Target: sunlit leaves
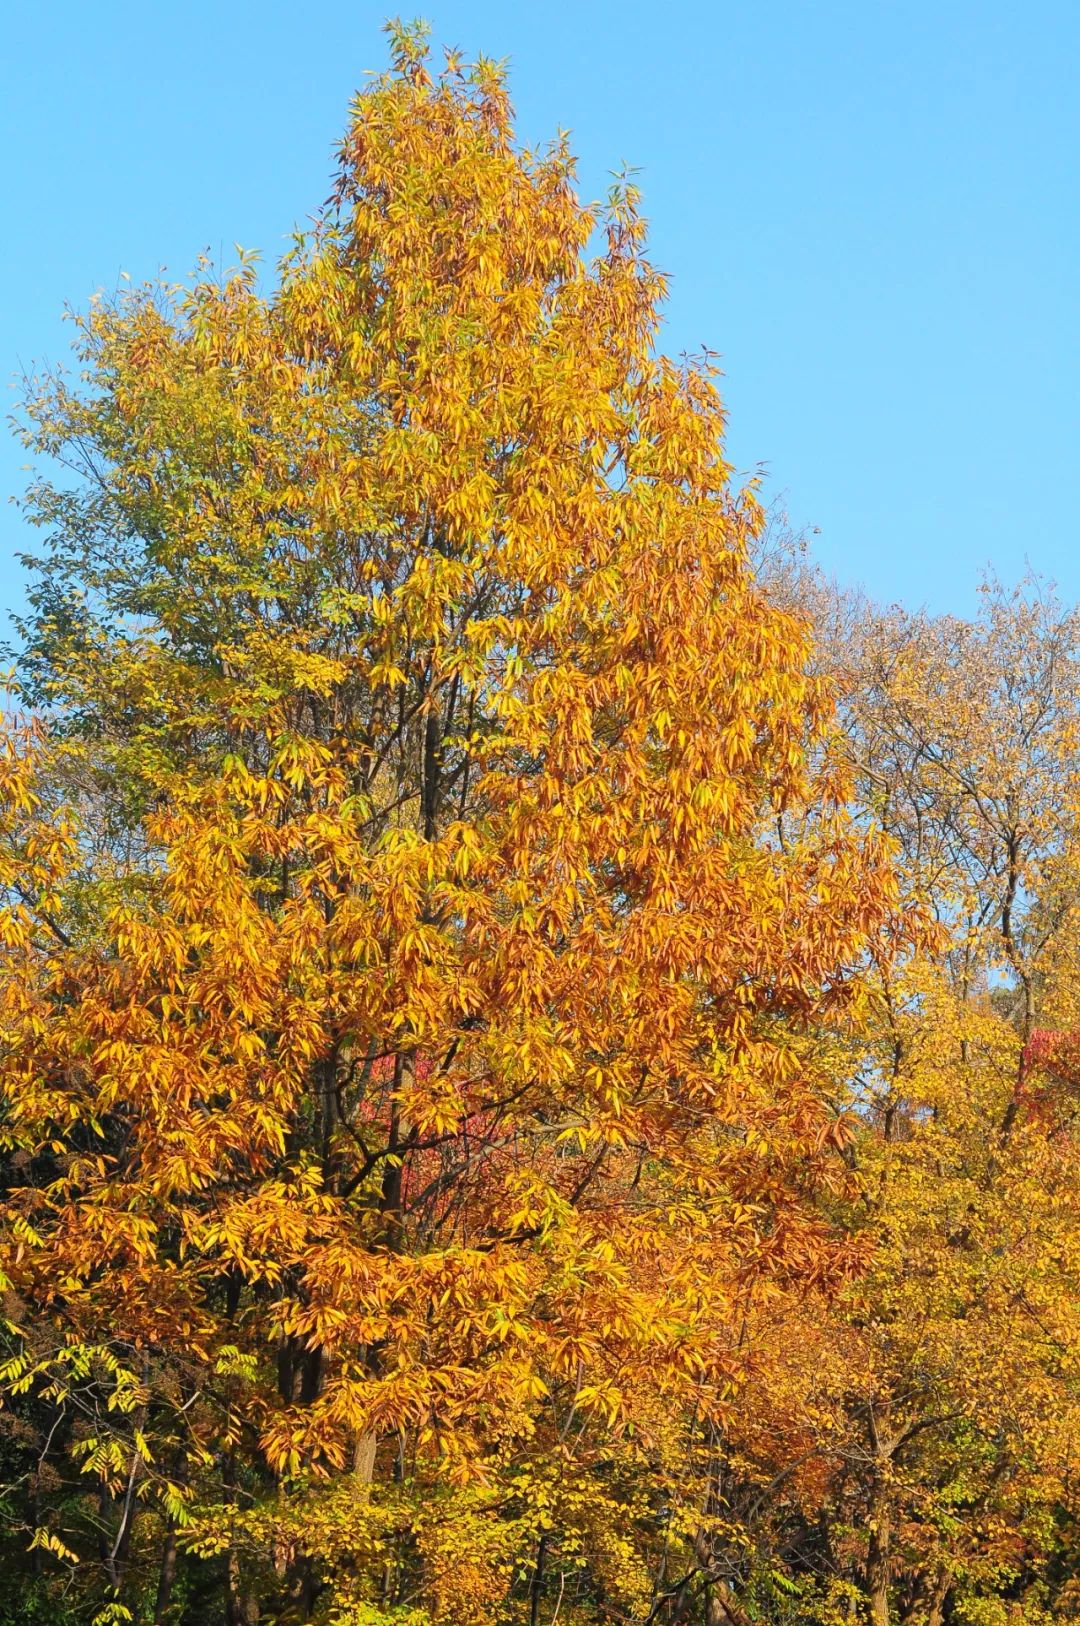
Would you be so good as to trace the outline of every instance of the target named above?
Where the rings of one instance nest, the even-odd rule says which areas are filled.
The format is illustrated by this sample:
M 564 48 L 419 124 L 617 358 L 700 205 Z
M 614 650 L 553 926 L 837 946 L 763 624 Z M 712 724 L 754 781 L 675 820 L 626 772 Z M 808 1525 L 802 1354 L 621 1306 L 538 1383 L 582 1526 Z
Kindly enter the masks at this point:
M 229 1609 L 373 1619 L 496 1622 L 539 1598 L 579 1620 L 646 1615 L 670 1551 L 689 1563 L 707 1524 L 699 1478 L 744 1395 L 770 1394 L 766 1425 L 806 1430 L 828 1408 L 791 1339 L 865 1261 L 843 1222 L 858 1194 L 831 1061 L 866 1015 L 869 963 L 885 964 L 908 935 L 890 845 L 857 816 L 803 621 L 776 608 L 755 585 L 747 556 L 762 519 L 753 490 L 732 490 L 713 367 L 655 354 L 664 279 L 648 264 L 635 185 L 620 181 L 605 208 L 581 207 L 565 142 L 537 155 L 515 147 L 502 73 L 488 61 L 431 72 L 418 32 L 394 27 L 395 69 L 356 99 L 331 204 L 264 294 L 248 256 L 235 271 L 94 305 L 78 326 L 83 390 L 46 379 L 29 398 L 30 441 L 89 474 L 70 493 L 39 484 L 30 501 L 49 538 L 32 593 L 21 698 L 50 704 L 49 737 L 11 737 L 0 765 L 1 883 L 16 891 L 0 988 L 6 1121 L 14 1138 L 0 1255 L 12 1286 L 10 1389 L 79 1409 L 44 1449 L 100 1489 L 108 1561 L 91 1556 L 88 1586 L 134 1597 L 155 1542 L 164 1565 L 225 1557 Z

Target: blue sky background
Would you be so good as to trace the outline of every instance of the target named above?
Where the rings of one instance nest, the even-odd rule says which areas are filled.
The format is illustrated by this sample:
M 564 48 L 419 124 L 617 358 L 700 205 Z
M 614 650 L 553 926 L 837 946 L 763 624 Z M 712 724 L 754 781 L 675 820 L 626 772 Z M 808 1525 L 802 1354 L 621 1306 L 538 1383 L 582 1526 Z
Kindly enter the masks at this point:
M 423 7 L 437 41 L 509 59 L 521 136 L 532 143 L 571 128 L 586 196 L 601 194 L 621 161 L 640 167 L 655 262 L 672 276 L 666 346 L 721 351 L 731 418 L 730 451 L 741 469 L 765 464 L 796 525 L 819 528 L 814 551 L 829 571 L 886 599 L 964 612 L 988 563 L 1009 581 L 1031 565 L 1080 598 L 1080 554 L 1074 509 L 1080 406 L 1080 0 L 671 0 L 663 5 L 607 0 L 441 0 Z M 380 25 L 390 7 L 361 0 L 186 0 L 186 4 L 24 2 L 8 16 L 0 91 L 0 377 L 65 354 L 62 306 L 165 266 L 178 277 L 205 247 L 228 258 L 234 241 L 274 256 L 329 190 L 330 158 L 352 91 L 387 59 Z M 0 508 L 0 605 L 17 602 L 19 573 L 10 556 L 28 540 L 16 509 Z M 0 493 L 19 490 L 25 453 L 6 435 L 0 448 Z

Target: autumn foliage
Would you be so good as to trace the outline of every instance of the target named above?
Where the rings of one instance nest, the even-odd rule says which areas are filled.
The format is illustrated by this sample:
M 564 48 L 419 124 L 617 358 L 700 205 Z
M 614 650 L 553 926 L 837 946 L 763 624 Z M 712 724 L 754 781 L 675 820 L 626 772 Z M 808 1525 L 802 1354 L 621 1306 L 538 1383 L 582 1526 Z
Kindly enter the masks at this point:
M 394 29 L 392 69 L 355 100 L 330 204 L 263 289 L 255 262 L 95 303 L 78 322 L 79 373 L 29 381 L 25 435 L 45 464 L 27 499 L 42 534 L 0 759 L 0 1219 L 4 1621 L 474 1626 L 508 1623 L 1006 1623 L 1072 1618 L 1079 1242 L 1074 1068 L 1055 1064 L 1072 1030 L 1075 628 L 1043 601 L 996 599 L 980 627 L 827 612 L 819 585 L 755 576 L 764 522 L 753 490 L 733 486 L 712 365 L 657 353 L 663 277 L 650 265 L 633 186 L 583 208 L 565 143 L 536 154 L 516 146 L 503 76 L 490 62 L 434 70 L 417 30 Z

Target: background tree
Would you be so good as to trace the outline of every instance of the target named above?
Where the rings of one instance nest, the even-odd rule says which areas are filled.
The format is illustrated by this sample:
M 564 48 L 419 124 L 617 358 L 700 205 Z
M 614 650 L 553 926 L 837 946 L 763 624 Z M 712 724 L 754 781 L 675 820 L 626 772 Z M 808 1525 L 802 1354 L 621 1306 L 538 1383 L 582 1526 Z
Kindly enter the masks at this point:
M 873 1241 L 872 1267 L 839 1301 L 832 1333 L 818 1331 L 847 1368 L 846 1425 L 831 1411 L 807 1445 L 822 1467 L 811 1495 L 792 1474 L 786 1440 L 752 1465 L 756 1530 L 741 1564 L 744 1578 L 784 1557 L 800 1609 L 842 1619 L 850 1606 L 876 1623 L 1037 1622 L 1071 1618 L 1075 1610 L 1075 1456 L 1077 1436 L 1077 1190 L 1073 1040 L 1075 1022 L 1077 619 L 1036 582 L 1012 594 L 990 583 L 975 621 L 881 612 L 782 562 L 769 589 L 815 616 L 819 669 L 831 671 L 841 702 L 860 801 L 898 842 L 902 885 L 938 922 L 915 958 L 881 964 L 869 1045 L 835 1049 L 832 1066 L 862 1121 L 853 1156 L 865 1196 L 850 1222 Z

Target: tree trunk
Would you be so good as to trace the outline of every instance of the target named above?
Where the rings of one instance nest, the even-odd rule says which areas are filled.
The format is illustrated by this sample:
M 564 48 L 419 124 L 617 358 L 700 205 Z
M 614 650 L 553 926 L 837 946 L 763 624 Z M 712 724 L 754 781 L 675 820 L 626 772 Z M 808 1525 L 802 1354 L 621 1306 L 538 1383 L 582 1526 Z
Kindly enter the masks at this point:
M 260 1611 L 258 1599 L 253 1593 L 245 1593 L 242 1588 L 238 1553 L 234 1548 L 229 1550 L 227 1566 L 226 1626 L 258 1626 Z
M 530 1601 L 529 1626 L 539 1626 L 539 1612 L 543 1588 L 545 1560 L 549 1538 L 549 1534 L 545 1530 L 539 1538 L 535 1563 L 529 1591 Z
M 366 1486 L 370 1485 L 374 1477 L 377 1441 L 377 1435 L 370 1427 L 357 1436 L 354 1450 L 353 1473 L 357 1480 Z
M 952 1576 L 947 1572 L 943 1572 L 939 1577 L 931 1595 L 927 1616 L 927 1626 L 943 1626 L 945 1611 L 945 1607 L 952 1584 Z
M 705 1534 L 700 1530 L 694 1539 L 695 1556 L 707 1579 L 704 1593 L 706 1605 L 706 1626 L 754 1626 L 751 1617 L 739 1602 L 726 1581 L 721 1578 L 712 1576 L 714 1557 Z
M 866 1569 L 870 1626 L 890 1626 L 889 1585 L 889 1566 L 891 1542 L 891 1524 L 888 1510 L 878 1502 L 873 1509 Z
M 167 1529 L 163 1545 L 155 1603 L 154 1616 L 154 1626 L 164 1626 L 170 1602 L 175 1575 L 177 1555 L 177 1544 L 175 1527 L 171 1522 Z

